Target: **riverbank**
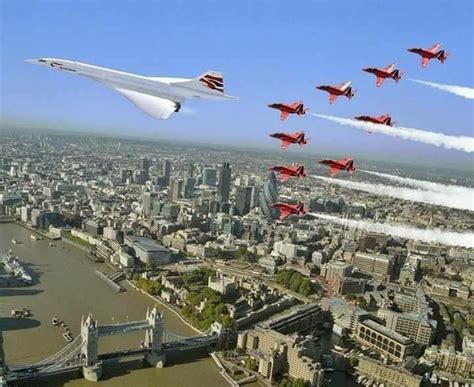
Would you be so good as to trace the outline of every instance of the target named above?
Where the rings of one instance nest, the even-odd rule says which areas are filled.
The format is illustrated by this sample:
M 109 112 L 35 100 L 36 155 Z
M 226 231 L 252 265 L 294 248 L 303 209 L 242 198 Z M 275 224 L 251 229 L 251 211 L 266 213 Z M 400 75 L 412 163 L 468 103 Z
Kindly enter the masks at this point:
M 192 325 L 192 324 L 185 319 L 184 318 L 179 312 L 160 297 L 154 296 L 137 287 L 132 281 L 128 280 L 126 280 L 127 283 L 137 291 L 149 297 L 160 304 L 165 307 L 170 311 L 174 313 L 182 322 L 192 329 L 198 333 L 202 335 L 205 335 L 205 333 Z
M 47 358 L 63 348 L 67 344 L 62 335 L 63 330 L 52 325 L 51 320 L 54 316 L 66 322 L 72 335 L 77 336 L 80 332 L 81 318 L 91 313 L 100 326 L 117 323 L 144 320 L 147 309 L 156 305 L 163 314 L 164 323 L 168 330 L 182 337 L 197 335 L 196 330 L 187 325 L 173 312 L 162 303 L 134 291 L 126 282 L 122 283 L 129 291 L 118 294 L 93 273 L 95 269 L 110 273 L 110 268 L 102 263 L 95 263 L 88 259 L 83 252 L 62 241 L 55 242 L 55 246 L 50 246 L 47 241 L 31 241 L 29 230 L 15 223 L 0 224 L 0 251 L 11 247 L 15 254 L 38 275 L 38 282 L 28 288 L 20 287 L 0 288 L 0 330 L 2 334 L 5 361 L 7 365 L 28 365 Z M 215 387 L 226 385 L 210 356 L 181 353 L 178 361 L 161 369 L 145 366 L 141 360 L 127 360 L 105 366 L 103 379 L 93 386 L 99 387 L 128 387 L 132 386 L 149 387 Z M 104 353 L 139 347 L 144 338 L 144 332 L 136 332 L 125 335 L 101 337 L 99 343 L 99 353 Z M 57 377 L 35 380 L 34 386 L 89 387 L 93 385 L 76 375 L 58 375 Z M 11 319 L 11 309 L 27 308 L 33 313 L 32 317 L 23 319 Z M 15 245 L 10 242 L 14 238 L 24 241 L 19 245 Z
M 39 234 L 44 237 L 50 240 L 60 240 L 61 238 L 57 236 L 54 236 L 48 233 L 37 229 L 21 221 L 18 220 L 14 222 L 17 224 L 35 233 Z

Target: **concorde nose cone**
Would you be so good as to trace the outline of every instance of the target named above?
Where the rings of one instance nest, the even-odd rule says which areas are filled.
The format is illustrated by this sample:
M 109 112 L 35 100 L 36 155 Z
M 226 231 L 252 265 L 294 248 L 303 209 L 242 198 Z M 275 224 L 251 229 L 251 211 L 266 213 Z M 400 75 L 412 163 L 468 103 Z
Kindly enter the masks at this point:
M 39 60 L 37 59 L 26 59 L 25 61 L 29 63 L 36 64 L 40 63 L 39 62 Z

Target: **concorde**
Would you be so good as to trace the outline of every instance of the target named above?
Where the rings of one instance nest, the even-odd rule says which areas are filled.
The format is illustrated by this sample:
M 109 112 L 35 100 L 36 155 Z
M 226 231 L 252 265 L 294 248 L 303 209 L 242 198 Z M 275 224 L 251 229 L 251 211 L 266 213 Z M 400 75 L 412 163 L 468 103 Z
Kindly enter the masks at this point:
M 215 71 L 209 71 L 193 79 L 162 77 L 150 77 L 118 71 L 75 61 L 51 58 L 42 58 L 38 59 L 28 59 L 27 62 L 65 72 L 84 76 L 111 87 L 123 95 L 145 113 L 155 118 L 167 119 L 173 112 L 178 112 L 184 99 L 196 98 L 214 100 L 229 100 L 238 98 L 224 94 L 223 79 L 222 73 Z

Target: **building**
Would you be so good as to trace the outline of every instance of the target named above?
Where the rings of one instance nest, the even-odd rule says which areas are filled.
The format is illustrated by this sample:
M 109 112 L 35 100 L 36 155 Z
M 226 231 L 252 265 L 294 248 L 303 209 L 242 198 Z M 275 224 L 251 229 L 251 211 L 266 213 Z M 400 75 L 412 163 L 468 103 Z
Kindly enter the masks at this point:
M 281 241 L 278 241 L 274 243 L 273 248 L 273 252 L 278 255 L 282 255 L 288 260 L 297 257 L 298 253 L 298 245 Z
M 144 192 L 142 195 L 142 211 L 145 216 L 149 216 L 151 212 L 152 208 L 152 196 L 150 192 Z
M 372 380 L 378 384 L 388 387 L 419 387 L 422 381 L 422 377 L 414 374 L 403 368 L 396 366 L 387 365 L 377 360 L 369 358 L 365 356 L 358 357 L 359 362 L 356 370 L 362 375 L 366 376 L 368 379 Z
M 169 178 L 171 174 L 171 162 L 168 160 L 163 160 L 162 165 L 162 171 L 161 175 Z
M 337 278 L 332 285 L 333 290 L 336 294 L 340 295 L 355 294 L 362 294 L 365 292 L 366 284 L 367 283 L 366 279 L 360 278 L 346 277 L 341 278 Z
M 32 208 L 29 206 L 24 206 L 22 207 L 21 208 L 21 218 L 22 222 L 30 222 L 31 220 L 31 216 Z
M 284 334 L 302 333 L 319 326 L 323 325 L 325 318 L 325 314 L 320 306 L 313 304 L 305 304 L 301 305 L 297 305 L 263 322 L 259 323 L 259 326 L 271 329 Z
M 383 311 L 386 323 L 386 328 L 387 328 L 403 335 L 411 339 L 415 342 L 422 345 L 430 345 L 434 338 L 436 330 L 436 320 L 429 320 L 425 314 L 417 312 L 405 313 L 396 312 L 391 310 Z
M 142 263 L 146 263 L 151 262 L 158 265 L 170 263 L 171 261 L 171 255 L 168 249 L 164 247 L 156 241 L 150 238 L 143 237 L 137 236 L 125 236 L 124 241 L 125 245 L 129 246 L 135 253 L 135 257 L 139 259 Z
M 208 278 L 208 287 L 224 295 L 232 294 L 236 292 L 238 285 L 235 279 L 227 277 L 222 274 L 218 274 L 218 278 L 212 279 L 210 275 Z
M 383 251 L 386 247 L 387 243 L 390 238 L 390 234 L 371 232 L 364 232 L 359 241 L 359 252 L 365 252 L 369 251 L 373 252 L 378 251 Z
M 223 163 L 219 171 L 219 179 L 218 181 L 217 192 L 221 202 L 228 202 L 229 200 L 231 180 L 231 169 L 229 163 Z
M 90 234 L 95 236 L 102 235 L 103 235 L 103 226 L 100 222 L 99 220 L 90 219 L 85 222 L 85 230 Z
M 355 255 L 352 262 L 354 270 L 375 276 L 386 280 L 390 280 L 389 279 L 393 270 L 394 262 L 394 258 L 390 256 L 382 254 L 369 254 L 357 252 Z
M 274 172 L 271 172 L 268 177 L 268 178 L 259 194 L 260 211 L 265 218 L 270 219 L 277 219 L 279 215 L 279 210 L 271 207 L 272 205 L 278 202 L 278 185 L 276 177 Z
M 358 323 L 355 335 L 355 338 L 361 343 L 376 350 L 391 361 L 396 362 L 401 362 L 409 355 L 413 354 L 414 345 L 412 341 L 408 338 L 388 329 L 382 325 L 370 319 L 366 319 Z
M 250 212 L 251 204 L 252 187 L 246 186 L 238 186 L 236 188 L 235 203 L 235 207 L 238 215 L 243 216 Z
M 184 181 L 185 180 L 176 178 L 171 181 L 171 197 L 173 201 L 177 201 L 178 199 L 182 198 L 182 194 L 183 190 Z
M 183 193 L 183 197 L 187 199 L 192 198 L 193 195 L 196 182 L 196 179 L 192 177 L 186 177 L 184 180 L 184 186 Z
M 354 334 L 360 321 L 368 317 L 369 313 L 365 310 L 340 298 L 332 297 L 326 297 L 321 300 L 321 307 L 323 311 L 330 313 L 333 323 L 333 332 L 339 335 L 341 335 L 346 332 L 350 334 Z
M 321 266 L 321 276 L 325 278 L 328 281 L 333 282 L 342 278 L 348 276 L 352 273 L 352 265 L 348 264 L 343 261 L 331 261 L 326 263 Z
M 433 344 L 431 347 L 426 349 L 423 357 L 429 361 L 435 362 L 438 369 L 447 373 L 460 376 L 467 379 L 471 379 L 474 378 L 474 353 L 470 352 L 456 352 L 453 346 L 445 347 L 439 347 Z
M 272 256 L 264 256 L 259 259 L 258 264 L 261 267 L 265 269 L 266 273 L 270 274 L 272 275 L 276 273 L 277 265 L 277 259 L 279 259 Z
M 296 334 L 290 336 L 282 334 L 272 329 L 257 326 L 255 329 L 240 333 L 238 339 L 238 348 L 242 349 L 257 360 L 258 366 L 258 372 L 270 382 L 278 375 L 288 374 L 291 379 L 302 379 L 311 386 L 323 386 L 324 372 L 320 363 L 314 360 L 315 354 L 311 340 Z
M 217 181 L 217 170 L 214 168 L 204 168 L 202 181 L 203 185 L 206 185 L 212 187 L 216 187 Z

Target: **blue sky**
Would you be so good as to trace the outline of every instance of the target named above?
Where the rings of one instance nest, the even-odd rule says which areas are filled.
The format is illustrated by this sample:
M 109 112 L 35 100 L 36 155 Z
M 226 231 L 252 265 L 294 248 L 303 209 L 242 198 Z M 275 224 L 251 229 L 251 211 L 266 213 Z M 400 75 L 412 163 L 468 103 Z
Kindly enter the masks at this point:
M 469 1 L 171 1 L 39 1 L 1 0 L 1 121 L 6 122 L 32 122 L 36 125 L 92 130 L 119 134 L 208 141 L 220 143 L 277 146 L 267 135 L 275 131 L 305 130 L 313 141 L 307 150 L 336 156 L 357 155 L 405 159 L 422 158 L 439 162 L 472 161 L 472 157 L 463 153 L 379 135 L 371 135 L 312 117 L 291 117 L 281 124 L 277 112 L 265 107 L 270 102 L 288 102 L 301 99 L 315 112 L 346 117 L 362 114 L 380 114 L 389 112 L 401 125 L 456 135 L 473 135 L 473 102 L 403 80 L 398 85 L 388 80 L 381 89 L 375 87 L 374 77 L 361 71 L 366 66 L 383 66 L 396 61 L 408 77 L 442 83 L 473 86 L 473 3 Z M 145 115 L 122 96 L 108 88 L 86 79 L 52 71 L 25 63 L 24 58 L 52 57 L 70 59 L 150 76 L 194 77 L 211 68 L 224 72 L 226 93 L 241 97 L 237 102 L 191 101 L 185 104 L 195 113 L 174 115 L 168 120 L 156 120 Z M 409 47 L 428 47 L 439 41 L 451 53 L 444 66 L 434 60 L 424 71 L 420 65 L 420 58 L 405 51 Z M 313 88 L 320 83 L 337 84 L 350 79 L 358 92 L 353 100 L 340 99 L 333 105 L 328 104 L 326 94 Z

